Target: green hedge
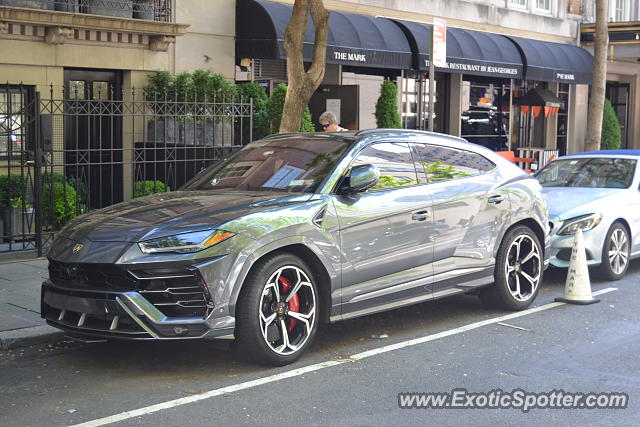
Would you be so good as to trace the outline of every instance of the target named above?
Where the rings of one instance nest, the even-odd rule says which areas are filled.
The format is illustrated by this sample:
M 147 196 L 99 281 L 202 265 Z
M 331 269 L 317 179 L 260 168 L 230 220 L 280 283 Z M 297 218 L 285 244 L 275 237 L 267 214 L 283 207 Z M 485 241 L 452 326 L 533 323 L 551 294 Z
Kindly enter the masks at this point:
M 54 225 L 58 227 L 63 225 L 68 221 L 76 217 L 76 205 L 77 203 L 76 192 L 72 186 L 66 183 L 59 181 L 45 183 L 43 186 L 43 223 Z
M 25 199 L 27 181 L 26 176 L 15 174 L 9 175 L 0 175 L 0 206 L 1 208 L 10 206 L 11 199 L 20 198 Z
M 156 181 L 150 180 L 145 181 L 139 181 L 135 182 L 134 193 L 133 197 L 136 198 L 156 193 L 160 193 L 167 192 L 171 191 L 170 187 L 166 185 L 161 181 L 157 180 Z

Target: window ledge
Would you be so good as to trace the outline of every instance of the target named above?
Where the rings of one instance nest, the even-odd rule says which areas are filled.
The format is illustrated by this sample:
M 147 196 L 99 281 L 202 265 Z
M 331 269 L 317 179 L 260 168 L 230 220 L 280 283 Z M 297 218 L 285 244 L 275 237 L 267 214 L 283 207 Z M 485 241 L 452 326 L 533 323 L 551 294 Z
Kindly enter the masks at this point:
M 15 7 L 0 6 L 0 23 L 5 22 L 43 26 L 104 31 L 115 31 L 156 36 L 175 37 L 185 34 L 189 24 L 184 24 L 125 18 L 53 11 L 47 10 L 19 8 Z

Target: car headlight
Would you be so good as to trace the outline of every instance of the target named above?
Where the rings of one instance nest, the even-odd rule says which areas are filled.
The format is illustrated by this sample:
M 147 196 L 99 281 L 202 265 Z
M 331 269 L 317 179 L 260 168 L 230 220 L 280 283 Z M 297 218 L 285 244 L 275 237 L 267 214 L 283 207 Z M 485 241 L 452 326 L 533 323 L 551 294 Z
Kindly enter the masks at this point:
M 569 219 L 565 221 L 563 225 L 560 229 L 557 234 L 560 235 L 566 235 L 575 234 L 579 229 L 583 231 L 590 230 L 594 228 L 599 224 L 602 219 L 602 214 L 589 214 Z
M 234 236 L 235 233 L 219 230 L 207 230 L 197 232 L 185 233 L 139 242 L 138 245 L 142 252 L 147 253 L 165 253 L 169 252 L 178 253 L 192 253 L 200 251 L 217 244 Z

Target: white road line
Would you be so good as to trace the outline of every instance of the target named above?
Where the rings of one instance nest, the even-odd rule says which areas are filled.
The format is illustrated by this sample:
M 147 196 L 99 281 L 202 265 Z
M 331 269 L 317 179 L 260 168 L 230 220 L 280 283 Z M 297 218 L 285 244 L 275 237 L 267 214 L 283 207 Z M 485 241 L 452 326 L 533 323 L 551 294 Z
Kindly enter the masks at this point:
M 249 381 L 213 390 L 203 393 L 189 396 L 125 412 L 79 424 L 72 427 L 88 427 L 101 426 L 137 417 L 167 409 L 251 388 L 273 382 L 302 375 L 308 373 L 381 354 L 454 335 L 485 326 L 536 313 L 567 304 L 560 302 L 556 302 L 518 312 L 485 320 L 427 336 L 398 343 L 355 354 L 345 359 L 327 361 Z M 592 293 L 594 296 L 612 292 L 619 288 L 606 288 Z

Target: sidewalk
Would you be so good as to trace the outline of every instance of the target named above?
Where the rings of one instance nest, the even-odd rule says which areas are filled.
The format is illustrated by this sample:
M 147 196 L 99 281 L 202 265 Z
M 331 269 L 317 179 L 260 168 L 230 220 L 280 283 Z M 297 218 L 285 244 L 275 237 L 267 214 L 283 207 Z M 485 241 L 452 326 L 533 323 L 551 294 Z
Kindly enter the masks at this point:
M 59 339 L 63 335 L 61 331 L 46 325 L 45 321 L 40 316 L 40 287 L 43 280 L 48 277 L 47 260 L 42 258 L 23 261 L 0 263 L 0 349 L 4 349 L 31 345 Z

